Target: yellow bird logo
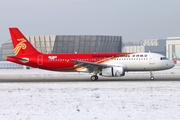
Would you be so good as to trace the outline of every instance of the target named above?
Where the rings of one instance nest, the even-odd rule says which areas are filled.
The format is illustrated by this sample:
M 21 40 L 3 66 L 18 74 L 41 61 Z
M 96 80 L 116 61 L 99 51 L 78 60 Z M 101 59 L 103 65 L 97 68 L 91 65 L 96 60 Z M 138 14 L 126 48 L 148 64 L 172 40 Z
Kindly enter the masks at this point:
M 27 44 L 23 43 L 27 41 L 23 38 L 19 38 L 21 39 L 17 39 L 17 41 L 20 41 L 16 46 L 14 50 L 16 56 L 18 54 L 21 49 L 26 49 L 26 45 Z

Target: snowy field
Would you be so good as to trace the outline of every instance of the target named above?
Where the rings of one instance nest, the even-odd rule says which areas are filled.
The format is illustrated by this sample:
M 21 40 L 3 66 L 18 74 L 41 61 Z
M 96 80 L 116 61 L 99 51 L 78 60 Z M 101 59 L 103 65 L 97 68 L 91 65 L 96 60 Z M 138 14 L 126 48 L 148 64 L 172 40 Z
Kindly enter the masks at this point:
M 172 69 L 166 71 L 154 72 L 154 76 L 158 79 L 154 81 L 147 80 L 149 79 L 149 72 L 127 73 L 126 77 L 118 78 L 113 78 L 100 77 L 98 81 L 90 81 L 90 74 L 78 73 L 60 73 L 35 69 L 25 70 L 0 70 L 0 115 L 0 120 L 70 120 L 153 120 L 179 120 L 180 116 L 180 80 L 179 82 L 180 67 L 177 66 Z M 3 82 L 10 79 L 16 82 Z M 39 82 L 34 82 L 31 80 L 42 80 Z M 31 79 L 30 81 L 22 82 L 27 79 Z M 59 81 L 55 82 L 54 83 L 54 79 Z M 23 81 L 18 82 L 19 79 Z

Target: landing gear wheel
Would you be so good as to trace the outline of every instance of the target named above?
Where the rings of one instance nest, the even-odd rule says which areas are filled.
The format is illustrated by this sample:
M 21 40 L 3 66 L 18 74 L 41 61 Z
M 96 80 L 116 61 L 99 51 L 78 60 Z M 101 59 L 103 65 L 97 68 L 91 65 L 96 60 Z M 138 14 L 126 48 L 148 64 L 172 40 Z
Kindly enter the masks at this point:
M 92 75 L 91 78 L 92 81 L 94 81 L 98 80 L 98 76 L 96 75 Z
M 91 76 L 91 80 L 94 81 L 96 80 L 96 78 L 93 74 L 93 76 Z
M 153 73 L 154 72 L 150 71 L 150 80 L 154 80 Z
M 95 76 L 96 80 L 98 80 L 98 76 L 97 75 Z
M 154 80 L 154 77 L 152 76 L 149 78 L 152 80 Z

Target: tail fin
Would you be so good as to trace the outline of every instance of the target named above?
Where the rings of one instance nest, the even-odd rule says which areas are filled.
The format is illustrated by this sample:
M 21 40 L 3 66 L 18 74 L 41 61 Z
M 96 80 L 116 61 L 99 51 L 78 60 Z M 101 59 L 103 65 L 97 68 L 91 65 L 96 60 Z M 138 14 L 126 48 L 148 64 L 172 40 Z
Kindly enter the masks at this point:
M 15 55 L 18 56 L 24 55 L 35 54 L 39 53 L 31 44 L 19 30 L 18 28 L 9 28 L 10 33 L 12 41 L 14 48 Z

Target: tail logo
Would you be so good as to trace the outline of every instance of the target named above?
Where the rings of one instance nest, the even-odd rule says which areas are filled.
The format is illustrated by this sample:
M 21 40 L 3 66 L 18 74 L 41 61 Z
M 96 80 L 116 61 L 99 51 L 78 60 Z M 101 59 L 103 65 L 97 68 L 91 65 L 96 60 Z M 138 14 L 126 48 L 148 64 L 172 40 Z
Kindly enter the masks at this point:
M 27 41 L 23 38 L 18 39 L 16 40 L 20 42 L 16 45 L 16 46 L 14 50 L 16 56 L 18 54 L 21 49 L 26 49 L 26 47 L 27 47 L 25 43 Z

